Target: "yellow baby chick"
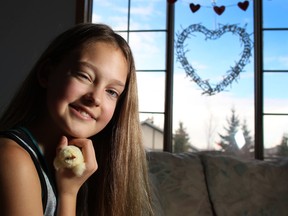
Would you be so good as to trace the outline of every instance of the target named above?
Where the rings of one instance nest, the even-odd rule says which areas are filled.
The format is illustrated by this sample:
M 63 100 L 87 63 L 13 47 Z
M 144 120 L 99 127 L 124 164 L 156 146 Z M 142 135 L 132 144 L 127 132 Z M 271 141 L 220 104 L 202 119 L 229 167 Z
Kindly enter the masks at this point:
M 54 163 L 53 163 L 56 170 L 63 168 L 66 168 L 71 169 L 76 176 L 81 176 L 85 170 L 86 168 L 83 155 L 80 149 L 77 147 L 73 145 L 69 145 L 64 147 L 63 147 L 57 155 L 55 159 L 54 158 Z

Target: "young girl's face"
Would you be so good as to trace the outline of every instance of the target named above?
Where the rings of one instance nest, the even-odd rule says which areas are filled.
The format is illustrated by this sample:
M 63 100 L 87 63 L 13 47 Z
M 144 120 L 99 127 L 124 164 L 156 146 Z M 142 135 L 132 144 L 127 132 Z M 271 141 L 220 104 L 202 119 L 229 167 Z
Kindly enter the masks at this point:
M 103 129 L 108 123 L 112 117 L 118 100 L 125 87 L 128 68 L 127 63 L 120 49 L 110 44 L 102 42 L 92 42 L 83 46 L 79 49 L 73 52 L 58 65 L 52 68 L 48 76 L 45 80 L 44 85 L 47 89 L 48 122 L 53 125 L 46 125 L 49 127 L 53 127 L 59 130 L 65 135 L 78 138 L 86 138 L 94 135 Z

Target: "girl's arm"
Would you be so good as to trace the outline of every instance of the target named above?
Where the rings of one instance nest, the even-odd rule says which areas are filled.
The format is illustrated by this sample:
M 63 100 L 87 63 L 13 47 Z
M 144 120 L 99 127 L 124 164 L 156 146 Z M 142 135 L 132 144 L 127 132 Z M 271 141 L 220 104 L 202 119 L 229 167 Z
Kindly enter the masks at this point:
M 41 186 L 37 171 L 33 162 L 28 152 L 27 152 L 15 142 L 9 139 L 4 138 L 0 138 L 0 207 L 1 215 L 6 216 L 21 216 L 25 215 L 34 216 L 38 216 L 43 215 L 42 201 L 41 192 Z
M 74 174 L 72 170 L 66 169 L 60 169 L 56 171 L 56 178 L 58 193 L 58 203 L 57 216 L 71 216 L 76 214 L 76 204 L 77 194 L 80 188 L 87 179 L 96 171 L 98 166 L 96 159 L 92 141 L 88 139 L 73 139 L 68 141 L 66 137 L 63 137 L 58 148 L 59 150 L 65 146 L 69 145 L 73 145 L 77 146 L 81 148 L 84 159 L 86 166 L 84 173 L 79 177 Z
M 42 200 L 41 193 L 41 185 L 37 171 L 33 162 L 29 154 L 25 150 L 12 140 L 4 138 L 0 138 L 0 206 L 1 216 L 21 216 L 25 215 L 34 216 L 43 216 Z M 56 172 L 56 176 L 58 192 L 58 203 L 57 216 L 74 216 L 76 213 L 76 200 L 77 194 L 81 186 L 97 169 L 97 164 L 94 149 L 91 140 L 85 139 L 76 139 L 68 142 L 71 144 L 76 145 L 82 149 L 82 150 L 86 165 L 86 169 L 82 176 L 80 177 L 75 176 L 70 170 L 60 170 Z M 68 145 L 64 141 L 61 145 Z

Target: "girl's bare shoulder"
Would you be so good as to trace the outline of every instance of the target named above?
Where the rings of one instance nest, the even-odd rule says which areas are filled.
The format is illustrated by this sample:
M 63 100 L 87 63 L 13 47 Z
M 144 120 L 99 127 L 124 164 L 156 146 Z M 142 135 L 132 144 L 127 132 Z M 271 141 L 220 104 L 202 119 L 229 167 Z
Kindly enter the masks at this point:
M 13 140 L 6 138 L 0 137 L 0 166 L 4 164 L 11 164 L 11 165 L 15 164 L 18 165 L 15 163 L 20 162 L 25 163 L 25 161 L 27 162 L 31 162 L 31 159 L 29 153 Z
M 0 199 L 1 202 L 0 207 L 5 211 L 4 215 L 20 215 L 27 210 L 26 214 L 32 210 L 41 213 L 41 187 L 37 171 L 33 162 L 28 152 L 26 151 L 13 140 L 1 137 L 0 141 Z M 21 209 L 15 208 L 15 203 L 21 203 Z M 33 202 L 37 207 L 31 205 Z
M 1 137 L 0 140 L 0 176 L 2 180 L 9 176 L 10 178 L 12 177 L 16 178 L 27 177 L 27 171 L 31 176 L 31 173 L 36 174 L 37 174 L 37 172 L 34 164 L 28 152 L 19 145 L 14 141 L 10 139 Z

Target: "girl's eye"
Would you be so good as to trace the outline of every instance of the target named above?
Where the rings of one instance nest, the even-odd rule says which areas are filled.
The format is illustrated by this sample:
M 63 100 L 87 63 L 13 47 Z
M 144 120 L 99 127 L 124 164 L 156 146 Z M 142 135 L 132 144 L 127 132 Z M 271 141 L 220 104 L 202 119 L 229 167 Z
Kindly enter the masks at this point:
M 78 71 L 77 76 L 82 79 L 87 80 L 90 82 L 92 82 L 92 80 L 90 76 L 86 73 L 80 72 L 79 73 Z
M 112 90 L 107 90 L 108 94 L 109 94 L 113 97 L 118 98 L 119 95 L 116 91 Z

